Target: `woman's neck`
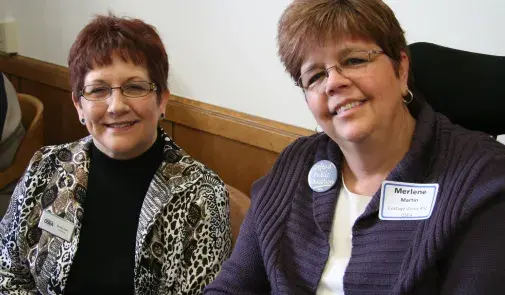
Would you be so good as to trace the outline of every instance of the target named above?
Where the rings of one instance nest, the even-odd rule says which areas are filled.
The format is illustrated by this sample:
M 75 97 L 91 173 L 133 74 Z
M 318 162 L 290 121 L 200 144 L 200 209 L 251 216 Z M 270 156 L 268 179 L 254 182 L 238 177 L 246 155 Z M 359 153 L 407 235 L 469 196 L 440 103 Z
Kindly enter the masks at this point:
M 379 188 L 389 174 L 403 158 L 409 149 L 416 124 L 415 120 L 405 108 L 405 112 L 395 118 L 390 126 L 378 132 L 363 142 L 339 144 L 344 156 L 342 171 L 345 177 L 347 188 L 352 192 L 358 194 L 372 196 Z

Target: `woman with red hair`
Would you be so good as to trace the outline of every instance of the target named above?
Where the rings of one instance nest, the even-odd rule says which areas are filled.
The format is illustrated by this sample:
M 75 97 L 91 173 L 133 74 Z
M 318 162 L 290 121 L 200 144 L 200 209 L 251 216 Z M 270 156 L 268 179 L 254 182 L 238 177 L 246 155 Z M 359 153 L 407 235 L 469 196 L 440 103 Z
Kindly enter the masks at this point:
M 88 129 L 90 136 L 68 144 L 44 147 L 35 154 L 14 193 L 7 213 L 0 225 L 0 294 L 200 294 L 205 285 L 211 282 L 220 270 L 222 261 L 228 257 L 231 247 L 228 196 L 224 183 L 214 172 L 189 156 L 170 139 L 159 126 L 158 121 L 165 117 L 164 113 L 170 93 L 167 86 L 168 60 L 162 41 L 153 27 L 137 19 L 129 19 L 110 16 L 98 16 L 81 31 L 71 49 L 68 60 L 73 101 L 81 123 Z

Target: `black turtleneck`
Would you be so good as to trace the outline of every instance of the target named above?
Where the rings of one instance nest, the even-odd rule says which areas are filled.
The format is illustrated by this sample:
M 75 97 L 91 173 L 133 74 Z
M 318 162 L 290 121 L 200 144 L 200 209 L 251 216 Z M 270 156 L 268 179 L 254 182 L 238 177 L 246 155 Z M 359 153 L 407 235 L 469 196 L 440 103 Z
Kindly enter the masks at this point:
M 133 159 L 127 160 L 115 160 L 100 152 L 93 143 L 91 150 L 91 161 L 86 198 L 84 204 L 84 216 L 77 253 L 73 262 L 65 290 L 65 295 L 86 294 L 98 294 L 105 291 L 109 294 L 133 294 L 134 259 L 136 234 L 141 207 L 151 181 L 162 160 L 163 154 L 163 139 L 159 136 L 154 145 L 143 154 Z

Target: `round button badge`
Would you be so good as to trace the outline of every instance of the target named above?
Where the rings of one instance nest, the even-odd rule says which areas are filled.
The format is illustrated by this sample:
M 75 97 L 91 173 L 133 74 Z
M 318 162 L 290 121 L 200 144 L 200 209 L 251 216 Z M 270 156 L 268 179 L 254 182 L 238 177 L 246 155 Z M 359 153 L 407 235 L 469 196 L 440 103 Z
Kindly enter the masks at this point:
M 308 181 L 309 185 L 313 191 L 318 192 L 324 192 L 329 190 L 336 183 L 337 177 L 337 170 L 335 165 L 330 161 L 326 160 L 322 160 L 314 164 L 310 170 L 308 176 Z

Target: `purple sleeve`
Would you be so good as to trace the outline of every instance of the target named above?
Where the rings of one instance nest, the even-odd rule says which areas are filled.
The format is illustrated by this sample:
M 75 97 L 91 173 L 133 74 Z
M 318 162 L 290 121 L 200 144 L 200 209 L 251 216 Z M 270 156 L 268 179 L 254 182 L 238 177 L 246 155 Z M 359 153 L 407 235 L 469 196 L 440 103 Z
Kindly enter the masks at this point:
M 496 198 L 496 202 L 487 205 L 478 211 L 476 215 L 462 226 L 463 231 L 459 234 L 453 242 L 447 253 L 449 257 L 443 264 L 441 288 L 441 295 L 484 294 L 488 295 L 499 294 L 504 294 L 505 290 L 505 203 L 502 196 Z
M 242 224 L 238 238 L 231 257 L 223 264 L 222 269 L 215 281 L 208 285 L 203 294 L 234 294 L 249 295 L 270 294 L 270 287 L 266 273 L 256 231 L 256 227 L 254 209 L 254 197 L 257 193 L 262 185 L 264 178 L 254 184 L 252 189 L 253 203 Z

